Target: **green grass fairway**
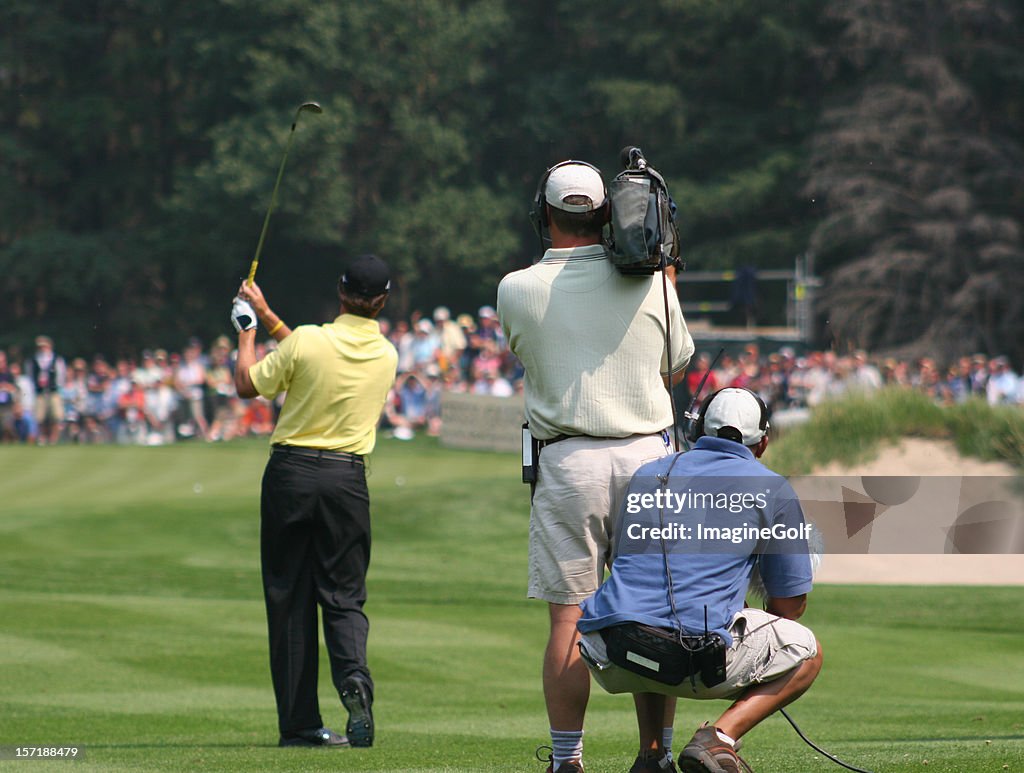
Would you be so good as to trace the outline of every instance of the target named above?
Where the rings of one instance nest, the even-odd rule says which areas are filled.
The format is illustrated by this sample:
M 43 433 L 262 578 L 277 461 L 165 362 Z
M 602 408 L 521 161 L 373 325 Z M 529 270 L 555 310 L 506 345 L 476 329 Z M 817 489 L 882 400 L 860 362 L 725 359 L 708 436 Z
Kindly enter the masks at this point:
M 532 754 L 548 737 L 539 673 L 547 622 L 545 605 L 524 599 L 528 506 L 516 456 L 447 451 L 428 441 L 384 441 L 372 459 L 370 483 L 374 506 L 374 553 L 370 573 L 370 662 L 377 684 L 377 745 L 365 750 L 279 750 L 267 655 L 258 558 L 258 487 L 267 448 L 258 443 L 140 448 L 0 448 L 0 745 L 83 746 L 85 761 L 0 761 L 0 769 L 24 771 L 538 771 L 545 770 Z M 810 737 L 842 758 L 873 771 L 1024 771 L 1024 590 L 1003 588 L 896 588 L 823 586 L 813 594 L 806 620 L 822 640 L 826 666 L 816 685 L 790 711 Z M 587 773 L 624 773 L 635 755 L 635 725 L 630 698 L 594 692 L 587 718 Z M 772 717 L 746 737 L 746 756 L 758 773 L 803 773 L 841 770 L 804 745 L 781 717 Z M 702 720 L 716 717 L 725 704 L 682 703 L 676 725 L 677 751 Z M 344 729 L 344 717 L 322 659 L 321 705 L 329 726 Z

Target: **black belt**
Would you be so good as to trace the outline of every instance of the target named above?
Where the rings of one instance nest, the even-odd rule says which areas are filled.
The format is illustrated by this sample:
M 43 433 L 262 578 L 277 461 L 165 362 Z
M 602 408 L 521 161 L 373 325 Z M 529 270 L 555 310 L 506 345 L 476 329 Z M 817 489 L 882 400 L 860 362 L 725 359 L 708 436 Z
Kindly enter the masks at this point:
M 560 434 L 548 439 L 538 439 L 538 445 L 542 448 L 552 444 L 560 442 L 567 439 L 583 437 L 599 440 L 620 440 L 625 438 L 620 438 L 602 437 L 586 435 L 574 435 Z
M 608 437 L 585 435 L 576 435 L 560 434 L 548 439 L 536 439 L 540 448 L 568 439 L 582 437 L 598 440 L 623 440 L 634 436 L 618 437 Z M 666 432 L 664 430 L 660 432 L 651 434 L 660 434 L 664 437 Z
M 274 444 L 272 448 L 272 454 L 279 454 L 297 456 L 308 458 L 323 459 L 348 462 L 352 464 L 364 464 L 364 460 L 361 455 L 344 452 L 290 445 Z

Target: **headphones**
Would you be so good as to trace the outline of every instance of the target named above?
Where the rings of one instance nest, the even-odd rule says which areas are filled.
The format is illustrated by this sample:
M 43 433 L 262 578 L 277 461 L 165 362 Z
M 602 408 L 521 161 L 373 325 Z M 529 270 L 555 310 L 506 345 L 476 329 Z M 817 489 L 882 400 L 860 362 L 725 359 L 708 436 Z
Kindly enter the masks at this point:
M 739 389 L 751 395 L 756 400 L 760 410 L 760 414 L 758 426 L 760 434 L 754 442 L 760 442 L 768 432 L 770 428 L 767 405 L 756 393 L 749 389 L 741 387 L 725 387 L 714 392 L 704 399 L 702 403 L 696 419 L 688 429 L 686 437 L 689 442 L 694 442 L 705 434 L 705 416 L 713 400 L 725 389 Z
M 566 160 L 551 166 L 540 179 L 531 206 L 529 216 L 535 231 L 542 240 L 542 249 L 544 249 L 543 243 L 551 241 L 548 232 L 549 223 L 546 210 L 546 185 L 551 174 L 558 168 L 569 165 L 578 165 L 588 167 L 596 172 L 602 180 L 604 196 L 602 206 L 608 202 L 608 195 L 607 186 L 604 182 L 604 177 L 597 167 L 587 162 L 576 160 Z

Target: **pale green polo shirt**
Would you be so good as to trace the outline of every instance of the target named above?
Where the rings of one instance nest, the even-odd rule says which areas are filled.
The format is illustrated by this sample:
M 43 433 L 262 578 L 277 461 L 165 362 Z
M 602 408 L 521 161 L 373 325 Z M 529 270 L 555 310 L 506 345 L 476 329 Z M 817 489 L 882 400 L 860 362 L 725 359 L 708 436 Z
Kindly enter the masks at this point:
M 525 367 L 524 387 L 526 417 L 534 436 L 546 440 L 561 434 L 621 438 L 636 434 L 652 434 L 672 426 L 672 406 L 661 376 L 668 371 L 665 303 L 660 272 L 651 277 L 625 277 L 614 268 L 601 245 L 547 250 L 540 262 L 504 277 L 497 291 L 497 311 L 511 350 Z M 673 372 L 686 367 L 694 349 L 674 288 L 667 288 Z
M 272 352 L 248 369 L 252 383 L 261 396 L 272 399 L 284 391 L 287 395 L 270 443 L 364 454 L 370 453 L 375 446 L 376 428 L 389 391 L 394 382 L 398 357 L 395 348 L 381 333 L 377 321 L 351 314 L 343 314 L 329 324 L 299 326 Z

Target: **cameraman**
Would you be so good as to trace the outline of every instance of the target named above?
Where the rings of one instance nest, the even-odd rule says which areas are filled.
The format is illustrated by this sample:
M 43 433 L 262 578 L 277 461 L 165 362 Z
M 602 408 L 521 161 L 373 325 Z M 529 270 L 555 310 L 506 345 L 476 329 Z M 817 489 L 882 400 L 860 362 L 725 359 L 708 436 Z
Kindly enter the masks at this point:
M 640 751 L 634 771 L 672 769 L 661 743 L 661 718 L 667 697 L 735 700 L 713 725 L 703 724 L 678 758 L 680 770 L 695 773 L 738 773 L 751 770 L 737 755 L 740 738 L 763 719 L 805 693 L 823 665 L 820 647 L 812 631 L 794 621 L 803 614 L 813 579 L 803 514 L 797 497 L 785 480 L 757 462 L 768 446 L 767 408 L 749 389 L 727 388 L 710 395 L 698 420 L 699 438 L 691 451 L 653 462 L 639 469 L 628 487 L 615 560 L 608 580 L 584 606 L 579 625 L 585 658 L 599 684 L 610 693 L 633 692 L 640 731 Z M 694 657 L 693 671 L 681 670 L 666 683 L 655 679 L 670 672 L 682 645 L 672 642 L 672 657 L 662 661 L 637 656 L 644 645 L 631 640 L 628 657 L 622 659 L 622 635 L 649 639 L 652 630 L 683 634 L 694 649 L 711 639 L 715 644 Z M 755 565 L 763 583 L 767 610 L 745 608 L 744 596 Z M 736 535 L 748 526 L 766 530 L 772 536 Z M 659 527 L 662 534 L 643 533 L 643 526 Z M 684 496 L 699 493 L 699 505 Z
M 537 264 L 505 276 L 498 288 L 498 315 L 509 346 L 524 366 L 525 411 L 531 433 L 541 448 L 530 519 L 528 596 L 549 602 L 550 633 L 543 664 L 543 685 L 552 738 L 552 772 L 571 773 L 582 771 L 582 728 L 590 687 L 589 675 L 576 647 L 579 604 L 596 591 L 611 557 L 611 542 L 625 484 L 639 465 L 670 453 L 667 430 L 672 424 L 671 402 L 662 377 L 668 372 L 665 308 L 660 278 L 622 276 L 609 260 L 601 238 L 611 210 L 600 171 L 585 162 L 566 161 L 549 169 L 538 187 L 533 214 L 544 237 L 549 230 L 551 245 Z M 694 349 L 674 291 L 668 293 L 673 367 L 683 369 Z

